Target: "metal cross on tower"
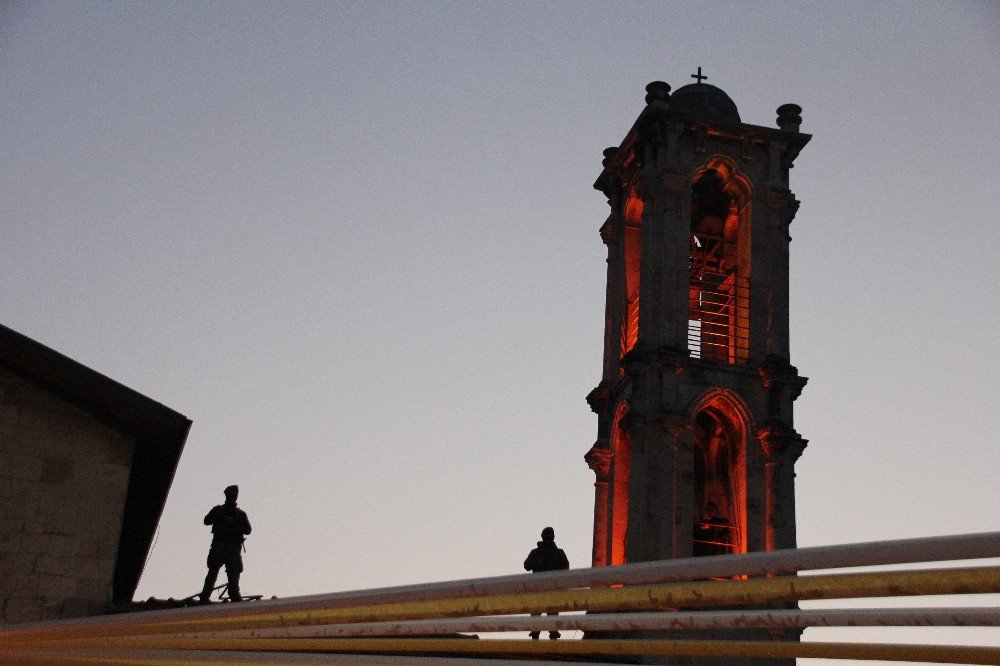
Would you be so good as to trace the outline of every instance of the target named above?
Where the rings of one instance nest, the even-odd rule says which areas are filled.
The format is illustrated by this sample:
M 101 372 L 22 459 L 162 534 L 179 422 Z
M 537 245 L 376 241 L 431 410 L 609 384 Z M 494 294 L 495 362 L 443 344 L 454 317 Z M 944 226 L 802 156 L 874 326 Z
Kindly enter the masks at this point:
M 695 78 L 699 85 L 703 80 L 709 78 L 702 74 L 702 68 L 699 66 L 696 74 L 691 75 L 691 78 Z

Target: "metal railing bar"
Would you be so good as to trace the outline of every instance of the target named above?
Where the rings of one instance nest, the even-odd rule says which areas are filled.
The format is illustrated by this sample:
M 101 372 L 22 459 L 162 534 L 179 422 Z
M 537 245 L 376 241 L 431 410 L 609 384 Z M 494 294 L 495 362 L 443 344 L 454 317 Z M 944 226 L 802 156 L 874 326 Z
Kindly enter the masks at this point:
M 130 642 L 151 635 L 331 624 L 361 623 L 459 617 L 560 612 L 585 610 L 591 612 L 644 611 L 721 606 L 750 606 L 804 600 L 881 597 L 1000 593 L 1000 566 L 858 573 L 849 573 L 684 582 L 508 594 L 485 597 L 468 597 L 410 602 L 396 602 L 275 611 L 255 602 L 256 611 L 251 615 L 237 616 L 220 613 L 208 617 L 180 619 L 138 618 L 130 625 L 51 630 L 40 636 L 6 635 L 6 642 L 31 640 L 70 647 L 102 647 L 112 640 L 124 647 L 157 646 Z
M 144 639 L 135 642 L 134 649 L 161 649 L 165 646 L 182 649 L 219 650 L 250 652 L 276 652 L 362 654 L 382 654 L 475 655 L 498 657 L 528 655 L 671 655 L 770 658 L 798 658 L 803 657 L 978 664 L 994 665 L 1000 662 L 1000 647 L 939 645 L 712 640 L 598 639 L 582 641 L 478 640 L 447 638 L 271 638 L 267 639 L 194 639 L 163 641 Z
M 992 608 L 930 607 L 926 608 L 854 608 L 802 610 L 740 610 L 589 614 L 549 616 L 504 616 L 422 620 L 241 630 L 181 635 L 188 638 L 214 637 L 219 638 L 327 637 L 406 635 L 433 635 L 438 634 L 549 631 L 663 631 L 774 628 L 904 626 L 962 626 L 993 627 L 1000 626 L 1000 610 Z
M 141 613 L 149 622 L 216 617 L 235 617 L 262 613 L 334 608 L 362 604 L 395 603 L 455 598 L 473 598 L 493 595 L 615 585 L 640 585 L 720 577 L 784 575 L 809 570 L 933 562 L 1000 557 L 1000 531 L 957 535 L 903 539 L 666 560 L 532 574 L 520 574 L 311 595 L 241 604 L 225 604 Z M 138 620 L 131 614 L 50 621 L 0 627 L 0 639 L 50 630 L 134 624 Z

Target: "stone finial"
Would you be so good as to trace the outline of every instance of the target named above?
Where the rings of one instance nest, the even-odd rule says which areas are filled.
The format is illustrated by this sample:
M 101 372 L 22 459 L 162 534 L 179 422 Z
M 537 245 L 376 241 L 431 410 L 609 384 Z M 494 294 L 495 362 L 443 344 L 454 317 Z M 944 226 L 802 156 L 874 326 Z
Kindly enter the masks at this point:
M 645 100 L 647 105 L 666 108 L 669 107 L 669 95 L 671 88 L 669 84 L 661 81 L 655 81 L 650 83 L 646 87 L 646 93 Z
M 790 103 L 781 106 L 777 108 L 777 124 L 780 130 L 798 133 L 802 122 L 801 112 L 802 108 L 798 105 Z
M 616 156 L 618 152 L 619 148 L 614 146 L 604 149 L 603 154 L 602 166 L 606 168 L 613 160 Z

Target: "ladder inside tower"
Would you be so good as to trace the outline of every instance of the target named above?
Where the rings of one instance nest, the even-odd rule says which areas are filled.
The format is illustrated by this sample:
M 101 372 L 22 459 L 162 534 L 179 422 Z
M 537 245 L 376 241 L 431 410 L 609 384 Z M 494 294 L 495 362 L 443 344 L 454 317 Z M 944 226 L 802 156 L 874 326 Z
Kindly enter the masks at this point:
M 735 364 L 744 363 L 748 356 L 749 323 L 748 312 L 749 297 L 748 280 L 728 258 L 735 255 L 734 243 L 728 241 L 722 233 L 712 233 L 702 229 L 692 232 L 691 241 L 688 324 L 688 347 L 692 357 Z
M 738 546 L 734 532 L 735 528 L 726 518 L 715 516 L 707 516 L 693 523 L 693 553 L 694 557 L 727 554 L 737 552 Z

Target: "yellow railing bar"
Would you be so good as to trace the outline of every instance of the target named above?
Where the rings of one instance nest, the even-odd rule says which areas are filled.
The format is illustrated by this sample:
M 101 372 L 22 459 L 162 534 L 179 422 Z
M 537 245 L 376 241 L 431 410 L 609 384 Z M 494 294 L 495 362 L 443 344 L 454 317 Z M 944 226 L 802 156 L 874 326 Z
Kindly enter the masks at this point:
M 557 641 L 441 639 L 255 639 L 251 640 L 217 639 L 179 639 L 136 638 L 130 663 L 180 664 L 189 662 L 178 661 L 162 662 L 151 654 L 151 663 L 133 659 L 142 655 L 141 650 L 176 649 L 241 651 L 253 661 L 253 653 L 263 652 L 330 653 L 350 654 L 465 655 L 504 657 L 517 656 L 658 655 L 736 657 L 753 658 L 820 658 L 976 664 L 1000 664 L 1000 647 L 810 642 L 706 641 L 646 639 Z M 40 663 L 29 660 L 41 655 L 57 657 L 61 652 L 39 649 L 12 654 L 17 663 Z M 113 663 L 105 660 L 92 663 Z
M 4 666 L 52 666 L 64 664 L 75 666 L 186 666 L 229 666 L 236 664 L 346 664 L 356 665 L 359 661 L 356 655 L 343 654 L 299 653 L 293 656 L 281 653 L 270 653 L 235 651 L 130 650 L 108 650 L 76 649 L 72 650 L 44 650 L 20 652 L 6 658 Z M 398 664 L 427 666 L 428 657 L 402 657 L 384 656 L 373 663 L 386 665 Z M 375 659 L 368 657 L 365 663 L 372 663 Z M 462 657 L 461 662 L 467 663 L 468 659 Z M 451 660 L 442 660 L 446 663 L 456 663 Z

